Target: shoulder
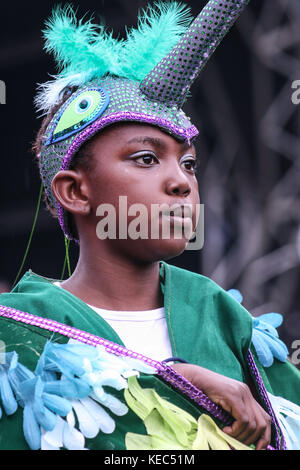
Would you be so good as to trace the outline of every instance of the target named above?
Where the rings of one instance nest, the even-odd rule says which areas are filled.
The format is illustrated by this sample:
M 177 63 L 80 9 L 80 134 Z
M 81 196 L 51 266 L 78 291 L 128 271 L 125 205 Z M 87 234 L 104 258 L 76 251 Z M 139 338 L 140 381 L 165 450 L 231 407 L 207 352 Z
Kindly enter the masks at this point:
M 32 332 L 45 335 L 43 331 L 33 327 L 30 321 L 22 321 L 22 316 L 25 314 L 33 315 L 38 318 L 43 317 L 58 321 L 61 321 L 62 315 L 60 311 L 64 312 L 69 305 L 66 301 L 66 297 L 58 287 L 52 285 L 49 279 L 43 277 L 36 274 L 29 270 L 23 276 L 15 286 L 9 293 L 2 293 L 0 296 L 0 305 L 1 333 L 7 330 L 11 333 L 12 328 L 19 328 L 24 331 L 26 329 Z
M 245 315 L 248 319 L 251 315 L 232 294 L 231 291 L 227 291 L 210 278 L 200 274 L 163 262 L 165 273 L 165 283 L 172 287 L 174 291 L 178 289 L 187 299 L 189 295 L 192 295 L 193 300 L 198 299 L 198 301 L 205 300 L 213 298 L 217 302 L 221 302 L 238 311 L 241 315 Z
M 251 343 L 252 327 L 252 318 L 247 310 L 218 284 L 206 276 L 164 263 L 165 273 L 165 303 L 168 307 L 168 312 L 171 323 L 173 318 L 174 331 L 176 329 L 177 337 L 189 338 L 189 344 L 193 344 L 193 357 L 197 355 L 208 361 L 209 357 L 213 358 L 210 363 L 219 364 L 221 356 L 226 358 L 228 367 L 238 359 L 239 363 L 243 363 Z M 222 371 L 225 366 L 222 362 Z M 206 362 L 208 368 L 210 368 L 208 362 Z M 240 367 L 237 363 L 235 367 Z
M 179 284 L 181 283 L 184 287 L 184 289 L 192 290 L 192 289 L 201 287 L 201 292 L 207 292 L 211 294 L 216 294 L 220 292 L 226 292 L 218 284 L 211 279 L 205 276 L 200 274 L 162 261 L 161 263 L 165 276 L 165 280 L 173 283 Z
M 53 297 L 53 289 L 57 288 L 53 285 L 51 281 L 56 281 L 36 274 L 29 270 L 23 276 L 11 291 L 7 293 L 2 293 L 0 296 L 0 305 L 14 308 L 25 311 L 27 308 L 32 309 L 28 311 L 33 314 L 39 314 L 39 311 L 44 303 L 48 303 L 49 298 Z
M 252 330 L 252 318 L 249 312 L 232 295 L 211 279 L 200 274 L 175 266 L 163 262 L 165 273 L 165 285 L 166 293 L 173 299 L 173 303 L 176 302 L 183 305 L 193 306 L 195 314 L 201 314 L 202 319 L 208 317 L 211 322 L 215 322 L 221 324 L 225 327 L 232 327 L 233 322 L 236 328 L 244 326 L 249 336 L 249 330 Z

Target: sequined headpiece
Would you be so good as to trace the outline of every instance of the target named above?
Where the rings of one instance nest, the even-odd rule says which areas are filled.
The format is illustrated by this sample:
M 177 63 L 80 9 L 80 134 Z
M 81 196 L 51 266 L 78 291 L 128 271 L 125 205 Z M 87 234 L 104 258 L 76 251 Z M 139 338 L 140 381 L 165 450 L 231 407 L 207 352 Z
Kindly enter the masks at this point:
M 45 31 L 46 51 L 53 52 L 61 72 L 51 81 L 42 86 L 36 100 L 39 109 L 48 112 L 60 99 L 63 90 L 70 85 L 79 87 L 58 110 L 49 124 L 44 135 L 42 149 L 39 155 L 41 174 L 49 205 L 57 211 L 60 225 L 67 238 L 76 240 L 70 230 L 68 214 L 56 200 L 51 189 L 52 178 L 60 171 L 68 169 L 73 157 L 83 143 L 105 127 L 111 124 L 122 121 L 131 121 L 152 124 L 180 140 L 191 140 L 199 133 L 181 109 L 192 85 L 223 38 L 237 19 L 249 0 L 210 0 L 193 22 L 188 9 L 175 1 L 156 4 L 140 14 L 138 28 L 127 31 L 127 40 L 119 41 L 106 32 L 103 26 L 98 27 L 91 22 L 77 22 L 72 8 L 57 9 L 48 23 Z

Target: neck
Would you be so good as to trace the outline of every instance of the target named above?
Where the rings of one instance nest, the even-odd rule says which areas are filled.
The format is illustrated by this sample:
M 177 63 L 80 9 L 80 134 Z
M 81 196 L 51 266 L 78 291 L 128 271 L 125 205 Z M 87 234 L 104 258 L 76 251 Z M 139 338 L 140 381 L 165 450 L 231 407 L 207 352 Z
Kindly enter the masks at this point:
M 86 244 L 80 244 L 80 255 L 76 268 L 71 277 L 62 283 L 62 287 L 85 302 L 96 307 L 112 310 L 130 310 L 134 311 L 143 310 L 151 310 L 164 306 L 164 301 L 160 286 L 159 267 L 159 261 L 149 262 L 142 262 L 137 260 L 130 256 L 120 258 L 116 251 L 104 249 L 96 254 L 90 245 Z

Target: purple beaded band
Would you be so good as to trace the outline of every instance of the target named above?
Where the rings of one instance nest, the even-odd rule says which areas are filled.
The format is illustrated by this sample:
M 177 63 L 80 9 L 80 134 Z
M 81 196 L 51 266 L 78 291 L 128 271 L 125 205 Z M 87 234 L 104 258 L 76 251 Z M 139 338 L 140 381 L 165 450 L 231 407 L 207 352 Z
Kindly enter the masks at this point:
M 220 420 L 223 424 L 227 425 L 231 425 L 233 421 L 232 416 L 225 411 L 219 406 L 210 400 L 205 394 L 172 368 L 164 363 L 159 363 L 163 365 L 163 370 L 158 370 L 157 373 L 162 379 L 187 396 L 193 401 L 210 413 L 211 415 Z
M 60 169 L 61 171 L 67 169 L 72 158 L 81 145 L 98 131 L 104 127 L 121 121 L 135 121 L 155 125 L 168 130 L 174 135 L 178 136 L 178 137 L 189 141 L 199 133 L 196 127 L 193 125 L 187 129 L 177 126 L 168 120 L 166 119 L 155 116 L 134 112 L 118 112 L 102 118 L 100 118 L 90 125 L 76 137 L 68 149 Z M 69 239 L 74 239 L 67 233 L 64 216 L 64 210 L 61 204 L 57 201 L 57 211 L 60 225 L 65 235 Z M 78 238 L 73 240 L 78 244 L 80 244 Z
M 220 407 L 212 402 L 207 396 L 172 368 L 166 364 L 154 360 L 130 350 L 120 345 L 100 337 L 72 327 L 60 323 L 56 321 L 33 315 L 13 308 L 0 305 L 0 316 L 8 318 L 27 324 L 58 333 L 62 335 L 82 342 L 95 347 L 101 345 L 110 353 L 126 357 L 131 357 L 135 359 L 140 360 L 155 369 L 159 376 L 164 380 L 169 383 L 182 392 L 187 395 L 194 401 L 208 411 L 215 417 L 226 424 L 232 423 L 232 417 Z
M 129 357 L 133 357 L 141 360 L 157 370 L 164 367 L 162 364 L 158 362 L 126 349 L 120 345 L 97 336 L 61 323 L 45 318 L 36 316 L 13 308 L 0 305 L 0 316 L 8 318 L 30 325 L 45 329 L 82 342 L 92 346 L 97 346 L 99 345 L 104 346 L 107 351 L 114 354 L 125 355 Z
M 111 341 L 105 339 L 70 326 L 60 323 L 56 321 L 41 317 L 6 306 L 0 305 L 0 317 L 8 318 L 26 324 L 38 327 L 52 332 L 56 332 L 62 335 L 95 347 L 101 345 L 110 353 L 124 357 L 131 357 L 135 359 L 140 360 L 155 369 L 158 375 L 166 382 L 184 394 L 216 418 L 226 425 L 230 425 L 234 419 L 224 410 L 219 406 L 214 403 L 201 391 L 190 382 L 165 363 L 153 360 L 141 354 L 139 354 Z M 279 432 L 280 428 L 278 422 L 267 395 L 264 385 L 254 361 L 252 354 L 249 352 L 247 360 L 250 370 L 257 385 L 262 399 L 266 405 L 276 430 L 276 449 L 271 446 L 266 447 L 268 450 L 282 450 L 286 448 L 284 438 L 280 436 Z
M 249 350 L 247 360 L 248 366 L 254 380 L 258 387 L 258 391 L 260 396 L 262 400 L 265 404 L 269 415 L 271 416 L 276 434 L 275 436 L 276 444 L 276 448 L 282 450 L 286 450 L 286 443 L 283 434 L 281 430 L 275 413 L 274 412 L 261 376 L 256 365 L 251 351 Z

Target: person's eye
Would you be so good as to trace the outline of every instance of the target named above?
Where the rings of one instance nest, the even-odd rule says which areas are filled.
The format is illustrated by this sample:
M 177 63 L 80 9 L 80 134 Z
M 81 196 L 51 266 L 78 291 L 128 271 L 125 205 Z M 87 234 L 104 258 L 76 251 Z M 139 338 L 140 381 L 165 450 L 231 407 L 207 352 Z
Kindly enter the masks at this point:
M 152 166 L 155 164 L 159 163 L 158 158 L 154 154 L 147 152 L 148 153 L 141 154 L 137 156 L 134 157 L 134 160 L 138 162 L 140 164 L 144 166 Z
M 187 159 L 182 162 L 185 166 L 185 169 L 194 173 L 196 173 L 198 169 L 198 161 L 196 159 L 192 158 L 188 159 Z

